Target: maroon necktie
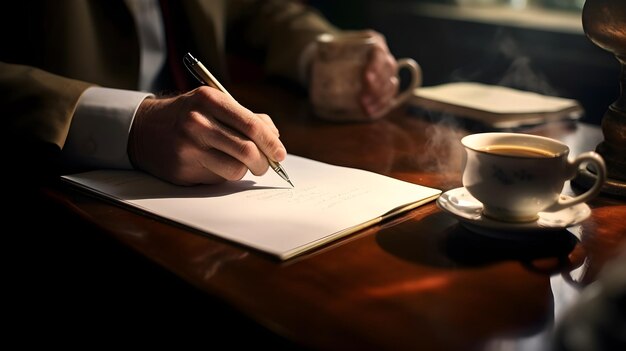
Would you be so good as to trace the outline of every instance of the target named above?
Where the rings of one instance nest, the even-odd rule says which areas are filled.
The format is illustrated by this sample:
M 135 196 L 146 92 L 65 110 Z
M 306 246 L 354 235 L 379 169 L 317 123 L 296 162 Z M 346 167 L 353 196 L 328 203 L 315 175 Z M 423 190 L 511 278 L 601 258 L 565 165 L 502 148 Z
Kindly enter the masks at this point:
M 174 86 L 177 90 L 185 92 L 195 87 L 197 84 L 191 84 L 190 73 L 186 71 L 182 61 L 184 54 L 189 50 L 188 39 L 188 30 L 184 20 L 184 15 L 181 7 L 178 1 L 159 0 L 160 5 L 163 18 L 165 32 L 167 51 L 167 55 L 166 64 L 170 73 Z

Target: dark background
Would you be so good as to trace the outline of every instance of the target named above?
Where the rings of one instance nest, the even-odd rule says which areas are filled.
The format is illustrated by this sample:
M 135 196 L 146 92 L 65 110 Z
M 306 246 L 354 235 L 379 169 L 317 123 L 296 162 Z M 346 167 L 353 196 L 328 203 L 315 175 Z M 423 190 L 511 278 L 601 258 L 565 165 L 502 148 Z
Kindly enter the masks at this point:
M 5 185 L 11 190 L 5 200 L 12 209 L 5 214 L 4 268 L 5 272 L 2 308 L 6 335 L 25 344 L 41 342 L 78 346 L 86 336 L 93 343 L 126 341 L 157 342 L 173 339 L 179 342 L 204 342 L 210 346 L 222 342 L 230 346 L 271 345 L 275 349 L 292 349 L 293 345 L 266 331 L 219 300 L 215 300 L 122 245 L 88 221 L 78 221 L 75 214 L 31 187 L 32 179 L 13 179 Z M 424 72 L 424 86 L 464 80 L 506 85 L 547 94 L 578 99 L 588 112 L 583 120 L 598 124 L 607 107 L 618 95 L 619 66 L 612 55 L 594 46 L 584 35 L 446 19 L 431 18 L 409 10 L 412 1 L 388 0 L 309 0 L 339 27 L 347 29 L 373 28 L 384 34 L 393 53 L 398 57 L 412 57 L 420 63 Z M 65 228 L 58 233 L 50 228 Z M 233 331 L 241 337 L 231 338 Z
M 505 86 L 551 95 L 577 99 L 587 111 L 582 121 L 598 124 L 607 108 L 619 95 L 618 79 L 620 71 L 619 64 L 613 55 L 595 46 L 584 34 L 536 28 L 524 28 L 512 25 L 497 25 L 466 20 L 433 18 L 420 13 L 411 6 L 424 0 L 309 0 L 310 4 L 316 7 L 335 24 L 344 29 L 372 28 L 386 35 L 389 47 L 396 57 L 412 57 L 421 64 L 424 74 L 424 86 L 456 81 L 472 81 Z M 430 2 L 447 2 L 430 0 Z

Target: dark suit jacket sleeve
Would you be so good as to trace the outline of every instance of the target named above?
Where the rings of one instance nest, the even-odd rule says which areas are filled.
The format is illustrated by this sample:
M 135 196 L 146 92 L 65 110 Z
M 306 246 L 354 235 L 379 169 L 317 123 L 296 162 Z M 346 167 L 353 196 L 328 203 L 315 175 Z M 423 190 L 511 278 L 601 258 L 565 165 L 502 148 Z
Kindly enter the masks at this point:
M 80 96 L 91 84 L 80 81 L 66 78 L 31 67 L 0 62 L 0 105 L 2 109 L 3 118 L 8 119 L 10 135 L 12 139 L 18 140 L 22 137 L 30 142 L 40 142 L 52 144 L 62 148 L 66 139 L 73 114 Z
M 297 1 L 279 0 L 262 0 L 256 2 L 256 6 L 247 6 L 241 11 L 234 10 L 231 14 L 239 17 L 229 19 L 244 25 L 243 38 L 250 45 L 265 51 L 265 64 L 267 73 L 279 75 L 295 80 L 299 80 L 299 60 L 306 47 L 313 42 L 320 33 L 334 33 L 340 30 L 331 24 L 320 14 L 316 10 Z

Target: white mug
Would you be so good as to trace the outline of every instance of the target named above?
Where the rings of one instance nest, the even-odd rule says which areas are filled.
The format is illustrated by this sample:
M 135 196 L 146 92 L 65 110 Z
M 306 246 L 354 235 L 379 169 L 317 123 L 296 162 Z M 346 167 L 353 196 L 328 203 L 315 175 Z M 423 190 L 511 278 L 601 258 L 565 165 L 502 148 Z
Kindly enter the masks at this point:
M 365 68 L 369 60 L 370 53 L 375 43 L 375 37 L 367 31 L 348 31 L 337 34 L 321 34 L 316 41 L 316 50 L 311 69 L 310 92 L 312 105 L 317 116 L 328 120 L 345 121 L 362 121 L 371 119 L 362 108 L 359 99 L 363 86 Z M 397 72 L 403 68 L 408 69 L 411 74 L 411 81 L 407 87 L 395 97 L 389 107 L 378 115 L 383 114 L 403 103 L 412 95 L 414 89 L 421 85 L 422 75 L 420 66 L 413 59 L 407 58 L 397 59 Z
M 594 152 L 586 152 L 579 155 L 572 162 L 568 160 L 569 149 L 567 145 L 551 138 L 519 133 L 494 133 L 482 133 L 465 136 L 461 141 L 466 151 L 462 182 L 470 194 L 483 204 L 483 215 L 503 221 L 516 222 L 532 221 L 538 217 L 538 212 L 545 211 L 554 212 L 589 200 L 598 194 L 606 178 L 606 168 L 602 157 Z M 565 182 L 575 177 L 579 167 L 584 163 L 594 164 L 597 175 L 594 185 L 584 193 L 572 198 L 563 198 L 561 192 Z

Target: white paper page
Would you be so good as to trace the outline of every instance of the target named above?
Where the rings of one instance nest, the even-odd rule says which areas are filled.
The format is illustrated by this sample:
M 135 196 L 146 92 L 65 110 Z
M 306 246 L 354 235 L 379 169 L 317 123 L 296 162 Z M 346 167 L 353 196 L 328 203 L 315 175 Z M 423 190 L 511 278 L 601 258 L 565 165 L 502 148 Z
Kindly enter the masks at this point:
M 429 99 L 459 106 L 463 106 L 479 110 L 502 114 L 511 113 L 535 113 L 559 111 L 570 107 L 577 106 L 577 102 L 572 99 L 542 95 L 536 93 L 518 90 L 506 87 L 480 84 L 471 82 L 461 82 L 457 83 L 451 83 L 434 86 L 417 88 L 415 91 L 415 95 Z
M 395 208 L 425 199 L 434 199 L 441 191 L 410 183 L 362 170 L 335 166 L 289 154 L 282 164 L 296 187 L 292 189 L 286 182 L 271 170 L 260 178 L 249 173 L 240 181 L 215 185 L 184 187 L 172 185 L 140 172 L 104 170 L 66 176 L 64 178 L 108 196 L 185 225 L 286 258 L 336 233 L 379 217 Z

